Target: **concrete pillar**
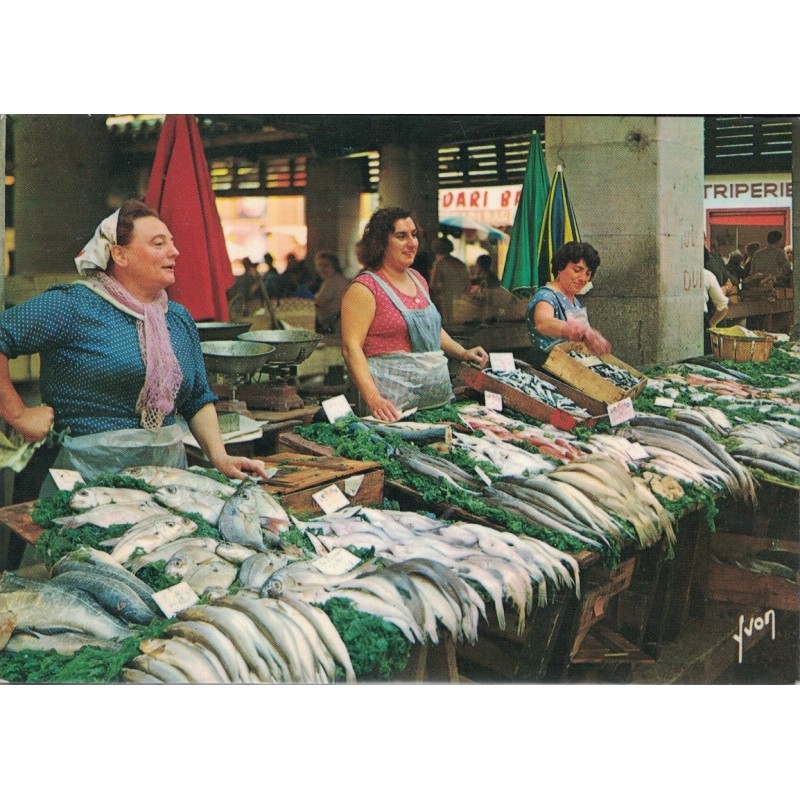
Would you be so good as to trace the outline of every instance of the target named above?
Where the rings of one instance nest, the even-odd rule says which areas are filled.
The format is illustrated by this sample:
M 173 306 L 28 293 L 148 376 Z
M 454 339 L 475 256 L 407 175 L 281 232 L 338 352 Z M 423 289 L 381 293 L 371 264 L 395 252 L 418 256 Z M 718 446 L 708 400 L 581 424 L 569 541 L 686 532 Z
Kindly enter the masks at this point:
M 360 162 L 355 159 L 329 159 L 309 158 L 307 165 L 306 206 L 306 220 L 308 231 L 308 259 L 313 260 L 315 253 L 321 250 L 328 250 L 337 254 L 345 274 L 350 277 L 357 273 L 359 268 L 355 255 L 355 245 L 359 238 L 359 207 L 362 184 Z
M 384 144 L 380 149 L 379 207 L 400 206 L 413 211 L 425 232 L 426 248 L 430 253 L 430 244 L 436 239 L 438 231 L 438 152 L 436 147 L 431 145 L 410 145 Z
M 14 190 L 15 270 L 18 275 L 45 272 L 62 272 L 75 275 L 74 257 L 91 236 L 99 223 L 111 211 L 106 202 L 109 172 L 108 136 L 103 115 L 15 115 L 13 120 L 15 184 Z
M 704 226 L 703 201 L 703 117 L 548 116 L 545 121 L 547 170 L 551 177 L 557 164 L 561 163 L 582 239 L 592 244 L 599 252 L 602 260 L 592 292 L 586 298 L 591 323 L 612 341 L 615 356 L 637 367 L 701 354 L 705 300 L 703 284 L 703 248 Z

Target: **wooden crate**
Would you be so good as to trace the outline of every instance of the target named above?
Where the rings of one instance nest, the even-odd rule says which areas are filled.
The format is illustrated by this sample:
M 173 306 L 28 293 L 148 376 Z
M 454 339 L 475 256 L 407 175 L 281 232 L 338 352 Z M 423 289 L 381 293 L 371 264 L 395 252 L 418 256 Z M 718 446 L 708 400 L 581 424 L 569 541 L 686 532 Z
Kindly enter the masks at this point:
M 477 391 L 484 392 L 489 391 L 501 395 L 504 405 L 534 419 L 550 424 L 561 430 L 570 431 L 579 426 L 593 426 L 606 413 L 606 409 L 586 395 L 554 379 L 549 375 L 545 375 L 526 365 L 520 369 L 543 379 L 554 385 L 560 393 L 587 409 L 592 416 L 584 419 L 576 417 L 563 410 L 550 406 L 503 382 L 475 367 L 463 364 L 459 372 L 459 378 L 464 384 Z M 584 405 L 584 400 L 588 400 L 591 406 Z
M 593 626 L 604 617 L 610 600 L 625 591 L 631 584 L 637 557 L 632 557 L 623 561 L 616 569 L 606 570 L 596 565 L 592 571 L 592 579 L 589 585 L 585 587 L 581 601 L 577 626 L 577 631 L 572 644 L 571 653 L 573 659 L 579 651 L 584 640 Z
M 647 382 L 647 377 L 631 366 L 610 354 L 598 358 L 605 363 L 625 370 L 638 380 L 637 385 L 627 390 L 622 389 L 581 364 L 569 355 L 572 352 L 591 355 L 587 347 L 581 342 L 565 342 L 554 347 L 545 361 L 543 367 L 544 371 L 558 378 L 565 383 L 578 389 L 598 401 L 608 404 L 618 402 L 628 397 L 634 398 L 642 392 Z
M 284 452 L 260 458 L 267 467 L 277 467 L 279 471 L 271 478 L 261 484 L 266 491 L 275 496 L 286 510 L 296 513 L 308 513 L 320 515 L 324 513 L 313 497 L 318 491 L 335 484 L 344 493 L 351 505 L 379 506 L 383 503 L 384 481 L 383 467 L 376 462 L 356 461 L 329 455 L 312 455 Z M 361 483 L 353 497 L 345 492 L 345 479 L 361 476 Z
M 800 554 L 800 542 L 787 540 L 778 540 L 734 534 L 714 533 L 711 543 L 712 556 L 708 565 L 705 590 L 707 599 L 737 603 L 743 605 L 757 605 L 765 609 L 775 609 L 800 612 L 800 587 L 797 582 L 773 575 L 757 573 L 737 566 L 730 562 L 737 559 L 743 559 L 760 551 L 768 549 L 771 544 L 779 545 L 781 549 Z

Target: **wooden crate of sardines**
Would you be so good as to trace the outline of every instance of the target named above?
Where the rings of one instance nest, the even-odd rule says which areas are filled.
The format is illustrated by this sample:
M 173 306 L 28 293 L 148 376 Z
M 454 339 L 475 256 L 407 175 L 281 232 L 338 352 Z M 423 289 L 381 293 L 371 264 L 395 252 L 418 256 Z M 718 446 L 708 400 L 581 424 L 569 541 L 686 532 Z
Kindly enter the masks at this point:
M 603 356 L 593 356 L 583 342 L 565 342 L 554 346 L 543 365 L 544 371 L 597 400 L 607 404 L 615 403 L 627 398 L 637 397 L 647 385 L 647 377 L 631 366 L 610 354 Z
M 463 364 L 459 373 L 460 380 L 468 387 L 478 392 L 490 392 L 500 395 L 504 405 L 530 417 L 552 425 L 559 429 L 569 431 L 579 425 L 590 427 L 602 419 L 607 419 L 605 406 L 582 392 L 535 369 L 523 361 L 515 360 L 513 371 L 488 368 L 481 370 L 470 364 Z

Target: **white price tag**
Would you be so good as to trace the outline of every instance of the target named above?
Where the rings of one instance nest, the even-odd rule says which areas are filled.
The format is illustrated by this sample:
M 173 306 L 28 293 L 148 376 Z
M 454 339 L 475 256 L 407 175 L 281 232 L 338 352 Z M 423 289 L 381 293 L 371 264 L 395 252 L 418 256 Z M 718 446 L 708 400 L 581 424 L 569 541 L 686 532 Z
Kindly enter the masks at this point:
M 610 424 L 614 426 L 621 424 L 626 421 L 635 417 L 635 412 L 631 398 L 626 398 L 616 403 L 609 404 L 607 407 Z
M 490 365 L 493 370 L 504 371 L 515 371 L 516 367 L 513 353 L 509 352 L 502 352 L 498 353 L 489 353 Z
M 484 395 L 485 401 L 485 407 L 490 410 L 501 411 L 503 410 L 503 400 L 501 394 L 489 391 L 485 391 Z
M 167 618 L 171 618 L 177 613 L 194 605 L 199 601 L 199 597 L 189 585 L 185 582 L 181 582 L 171 587 L 152 593 L 152 597 Z
M 670 408 L 674 406 L 674 399 L 669 397 L 657 397 L 654 402 L 654 405 L 667 408 Z
M 640 460 L 649 458 L 651 456 L 644 447 L 639 442 L 631 442 L 628 448 L 628 452 L 633 460 Z
M 316 559 L 312 560 L 312 564 L 321 571 L 330 575 L 339 575 L 348 571 L 360 562 L 359 558 L 344 548 L 335 548 L 326 555 Z
M 355 475 L 344 479 L 344 493 L 349 497 L 355 497 L 359 490 L 364 480 L 364 475 Z
M 345 496 L 336 484 L 333 484 L 312 495 L 313 498 L 326 514 L 330 514 L 347 506 L 349 502 Z
M 481 468 L 476 465 L 474 468 L 477 475 L 485 482 L 487 486 L 491 486 L 492 482 L 491 480 Z
M 349 403 L 344 395 L 337 395 L 322 402 L 322 407 L 328 419 L 328 421 L 332 423 L 343 417 L 353 413 Z
M 60 490 L 72 490 L 76 484 L 84 482 L 83 478 L 79 472 L 73 470 L 55 469 L 50 469 L 49 472 L 56 486 Z

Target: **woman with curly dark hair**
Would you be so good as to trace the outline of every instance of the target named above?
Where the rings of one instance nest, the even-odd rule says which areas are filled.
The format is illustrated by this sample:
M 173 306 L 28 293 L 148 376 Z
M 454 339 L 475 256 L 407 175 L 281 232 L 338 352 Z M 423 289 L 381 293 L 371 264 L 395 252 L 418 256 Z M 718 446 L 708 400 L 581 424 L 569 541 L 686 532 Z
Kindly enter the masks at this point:
M 351 283 L 342 300 L 342 352 L 347 365 L 349 378 L 359 395 L 358 410 L 385 421 L 395 421 L 409 408 L 429 408 L 445 404 L 453 398 L 447 358 L 472 362 L 483 368 L 488 362 L 488 354 L 480 347 L 466 349 L 451 338 L 441 326 L 441 316 L 430 298 L 427 282 L 412 266 L 416 257 L 422 232 L 413 212 L 399 207 L 391 207 L 375 211 L 356 247 L 357 258 L 365 269 Z
M 528 331 L 536 356 L 537 366 L 541 365 L 552 347 L 563 341 L 583 341 L 594 355 L 603 355 L 611 352 L 611 345 L 598 331 L 590 327 L 587 314 L 578 297 L 593 277 L 600 264 L 600 257 L 596 249 L 587 243 L 573 241 L 565 244 L 554 253 L 552 261 L 553 279 L 535 293 L 529 304 L 527 312 Z

